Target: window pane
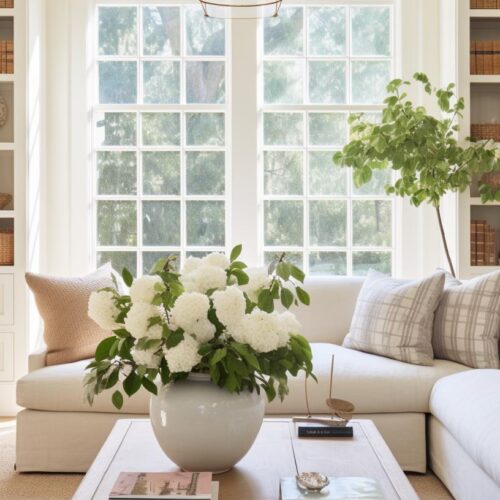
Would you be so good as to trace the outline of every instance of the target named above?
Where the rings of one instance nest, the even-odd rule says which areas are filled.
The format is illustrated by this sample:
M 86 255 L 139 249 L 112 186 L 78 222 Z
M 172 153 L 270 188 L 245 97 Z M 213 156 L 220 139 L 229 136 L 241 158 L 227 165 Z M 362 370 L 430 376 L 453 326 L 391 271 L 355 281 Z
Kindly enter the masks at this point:
M 212 246 L 223 246 L 225 243 L 225 203 L 222 201 L 186 201 L 187 219 L 187 245 Z
M 142 113 L 142 140 L 144 145 L 180 145 L 180 117 L 179 113 Z
M 143 204 L 143 245 L 158 245 L 171 246 L 180 244 L 180 202 L 176 201 L 145 201 Z
M 187 97 L 187 103 L 224 103 L 225 97 L 225 63 L 214 61 L 189 61 L 186 63 Z
M 362 195 L 385 195 L 385 185 L 389 184 L 391 180 L 391 172 L 388 168 L 384 170 L 374 170 L 372 175 L 372 179 L 367 183 L 358 188 L 355 187 L 353 182 L 353 189 L 355 194 Z
M 347 116 L 342 113 L 309 113 L 309 140 L 311 145 L 338 146 L 343 146 L 347 141 Z
M 131 195 L 136 194 L 136 173 L 137 169 L 136 152 L 101 151 L 97 153 L 97 171 L 98 175 L 97 182 L 97 190 L 98 194 L 107 195 L 121 194 L 126 195 Z
M 371 55 L 386 56 L 390 56 L 390 9 L 387 7 L 351 7 L 352 33 L 352 54 L 358 56 Z
M 345 201 L 337 201 L 326 200 L 322 201 L 310 201 L 309 207 L 310 243 L 316 246 L 345 246 L 347 241 L 346 234 L 346 221 L 347 214 Z
M 303 201 L 265 201 L 264 208 L 264 226 L 265 244 L 273 246 L 292 245 L 303 246 Z
M 135 103 L 137 100 L 137 67 L 136 62 L 111 61 L 99 62 L 99 102 L 104 104 L 113 103 Z
M 147 195 L 180 195 L 180 153 L 176 152 L 142 152 L 143 188 L 143 193 Z
M 148 6 L 143 8 L 143 51 L 144 55 L 168 56 L 180 55 L 180 11 L 178 7 L 162 7 Z
M 303 51 L 303 8 L 299 7 L 289 8 L 285 7 L 280 9 L 279 16 L 264 19 L 264 53 L 267 55 L 301 55 Z
M 391 77 L 390 62 L 378 61 L 354 61 L 352 64 L 352 97 L 353 103 L 366 104 L 381 104 L 386 96 L 385 86 L 389 83 Z
M 125 145 L 136 145 L 136 113 L 130 113 L 104 112 L 99 114 L 96 121 L 96 129 L 95 138 L 96 144 L 101 146 L 108 145 L 112 146 Z
M 299 61 L 264 61 L 264 99 L 266 104 L 297 104 L 303 102 L 303 64 Z
M 186 125 L 187 145 L 204 145 L 223 146 L 225 141 L 224 138 L 225 133 L 224 114 L 222 113 L 186 113 Z
M 303 113 L 264 113 L 264 143 L 267 145 L 303 145 Z
M 145 61 L 143 65 L 144 97 L 144 103 L 154 104 L 175 103 L 179 103 L 180 99 L 180 63 L 173 61 Z
M 202 9 L 198 6 L 186 8 L 186 51 L 188 55 L 199 55 L 222 56 L 225 54 L 225 37 L 224 20 L 204 16 Z
M 391 221 L 392 203 L 388 201 L 375 200 L 365 201 L 354 200 L 353 203 L 353 244 L 359 246 L 391 246 Z
M 345 7 L 315 7 L 308 9 L 309 13 L 309 54 L 319 56 L 340 56 L 345 54 L 346 40 L 346 34 Z
M 294 252 L 286 251 L 286 258 L 287 262 L 291 263 L 298 266 L 302 268 L 304 266 L 303 259 L 303 252 Z M 268 251 L 264 253 L 265 264 L 268 265 L 277 258 L 279 258 L 283 251 L 275 250 L 277 251 Z
M 109 262 L 111 262 L 113 269 L 120 273 L 122 272 L 123 268 L 127 268 L 131 272 L 133 276 L 137 276 L 136 252 L 121 252 L 107 251 L 105 252 L 97 252 L 97 267 L 101 266 Z
M 187 195 L 223 195 L 225 191 L 225 152 L 186 152 L 186 173 Z
M 298 152 L 268 151 L 264 153 L 265 194 L 302 194 L 303 186 L 303 152 Z
M 370 269 L 373 269 L 386 274 L 391 274 L 391 252 L 353 252 L 353 275 L 366 275 Z
M 346 66 L 345 62 L 333 62 L 315 61 L 309 63 L 309 99 L 311 103 L 332 104 L 341 104 L 346 102 Z
M 309 258 L 309 271 L 311 275 L 346 275 L 347 271 L 347 256 L 345 252 L 311 252 Z
M 136 7 L 99 7 L 99 55 L 135 55 L 137 51 L 137 12 Z
M 135 245 L 137 240 L 136 235 L 136 201 L 97 201 L 97 234 L 98 244 L 102 246 L 128 246 Z
M 309 192 L 313 195 L 347 195 L 347 169 L 335 166 L 332 162 L 333 152 L 315 151 L 309 153 Z
M 148 251 L 142 252 L 143 264 L 143 274 L 149 274 L 154 265 L 159 259 L 168 257 L 169 256 L 174 255 L 178 258 L 174 262 L 174 268 L 179 270 L 180 254 L 179 252 L 170 252 L 166 251 L 160 252 Z

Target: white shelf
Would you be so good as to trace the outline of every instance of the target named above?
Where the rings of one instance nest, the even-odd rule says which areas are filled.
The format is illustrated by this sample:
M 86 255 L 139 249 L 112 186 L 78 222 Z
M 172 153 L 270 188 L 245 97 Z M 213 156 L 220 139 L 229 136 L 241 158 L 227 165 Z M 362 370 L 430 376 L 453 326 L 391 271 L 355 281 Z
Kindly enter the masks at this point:
M 499 75 L 495 74 L 496 75 L 470 75 L 470 82 L 473 83 L 491 83 L 500 84 L 500 73 Z
M 10 73 L 8 74 L 0 74 L 0 82 L 13 82 L 15 81 L 14 74 L 10 74 Z
M 15 9 L 13 8 L 0 8 L 0 17 L 13 17 L 15 12 Z
M 14 272 L 15 270 L 15 266 L 8 266 L 0 265 L 0 274 L 10 274 Z
M 485 203 L 481 202 L 481 199 L 478 197 L 471 197 L 470 200 L 470 205 L 473 206 L 499 206 L 500 208 L 500 202 L 494 201 L 489 202 Z
M 0 151 L 13 151 L 14 149 L 14 143 L 12 142 L 0 142 Z
M 469 9 L 469 16 L 472 18 L 500 18 L 500 9 Z
M 14 218 L 14 210 L 0 210 L 0 219 L 7 218 Z

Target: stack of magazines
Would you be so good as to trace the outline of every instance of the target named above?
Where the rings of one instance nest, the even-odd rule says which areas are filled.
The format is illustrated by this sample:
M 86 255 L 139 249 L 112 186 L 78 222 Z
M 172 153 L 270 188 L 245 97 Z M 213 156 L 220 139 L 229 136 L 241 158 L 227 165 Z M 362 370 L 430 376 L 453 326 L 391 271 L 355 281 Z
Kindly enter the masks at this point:
M 121 472 L 108 498 L 113 499 L 185 500 L 218 500 L 219 482 L 212 482 L 212 474 L 207 472 Z

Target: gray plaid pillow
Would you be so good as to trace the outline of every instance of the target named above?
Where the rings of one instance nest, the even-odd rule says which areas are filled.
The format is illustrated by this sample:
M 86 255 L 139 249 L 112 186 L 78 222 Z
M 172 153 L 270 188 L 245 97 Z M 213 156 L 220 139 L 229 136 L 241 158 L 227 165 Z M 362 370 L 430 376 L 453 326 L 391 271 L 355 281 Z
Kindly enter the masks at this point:
M 388 357 L 413 364 L 426 365 L 433 365 L 432 332 L 434 313 L 438 305 L 443 289 L 445 278 L 444 272 L 440 271 L 425 279 L 413 281 L 393 279 L 375 271 L 370 271 L 363 285 L 357 300 L 349 334 L 344 338 L 343 346 Z
M 500 300 L 500 270 L 461 283 L 449 274 L 446 275 L 446 286 L 439 306 L 435 315 L 433 339 L 433 348 L 436 357 L 458 362 L 474 368 L 499 368 Z

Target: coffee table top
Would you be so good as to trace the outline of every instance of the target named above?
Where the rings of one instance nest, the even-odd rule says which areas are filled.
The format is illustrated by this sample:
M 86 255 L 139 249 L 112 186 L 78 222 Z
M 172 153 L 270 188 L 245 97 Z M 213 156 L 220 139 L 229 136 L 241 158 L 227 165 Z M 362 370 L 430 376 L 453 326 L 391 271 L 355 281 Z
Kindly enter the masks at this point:
M 297 438 L 296 424 L 285 418 L 267 418 L 264 422 L 255 443 L 247 454 L 232 470 L 214 477 L 220 483 L 219 500 L 279 500 L 280 477 L 293 476 L 298 472 L 318 471 L 331 476 L 363 476 L 376 478 L 380 484 L 386 499 L 418 500 L 418 497 L 372 421 L 368 420 L 353 420 L 354 438 Z M 74 495 L 74 500 L 108 500 L 110 492 L 120 472 L 144 472 L 173 471 L 178 469 L 164 454 L 156 441 L 149 419 L 119 419 Z M 204 453 L 210 450 L 200 450 Z

